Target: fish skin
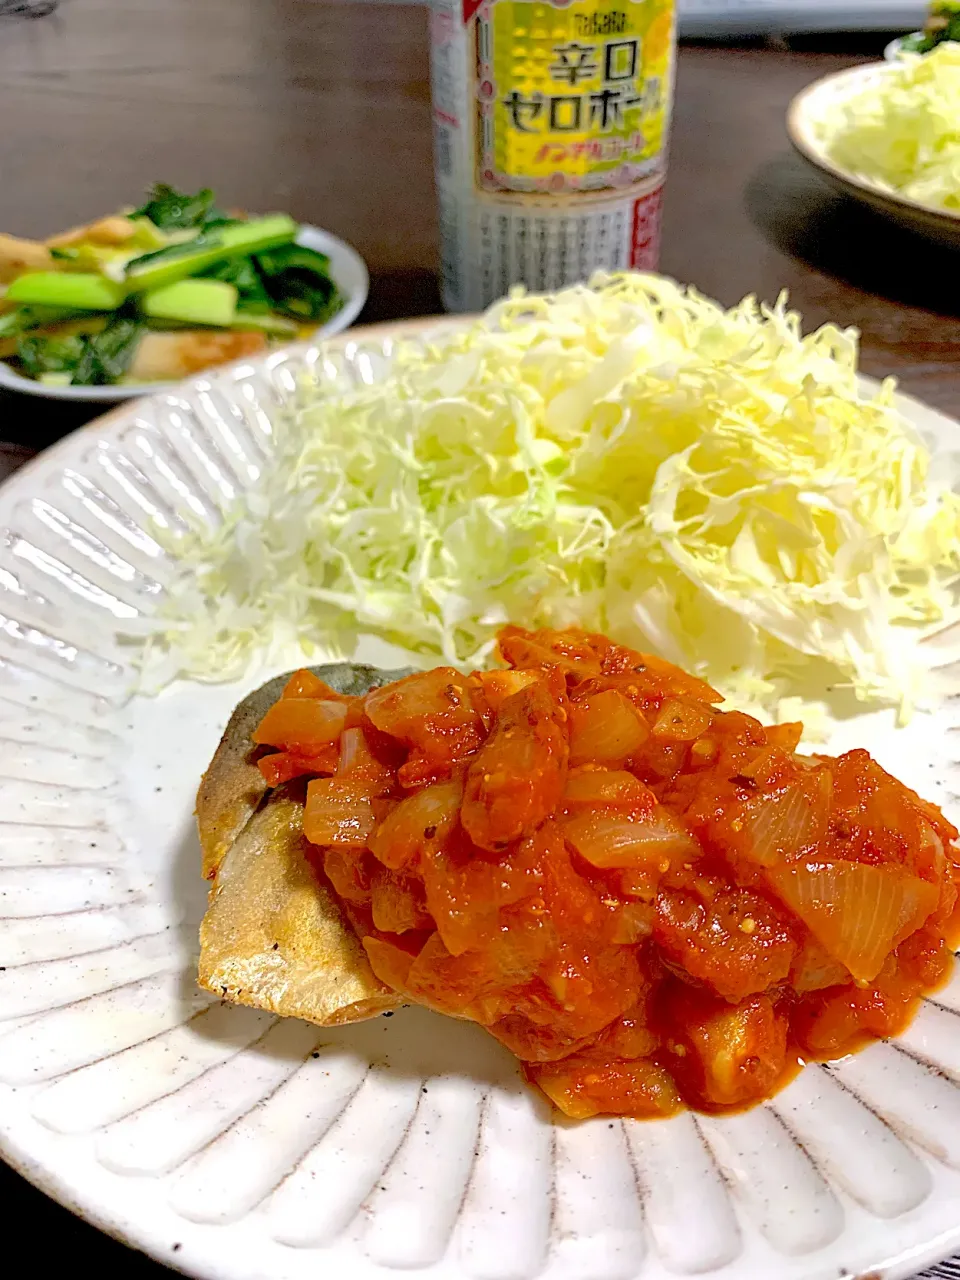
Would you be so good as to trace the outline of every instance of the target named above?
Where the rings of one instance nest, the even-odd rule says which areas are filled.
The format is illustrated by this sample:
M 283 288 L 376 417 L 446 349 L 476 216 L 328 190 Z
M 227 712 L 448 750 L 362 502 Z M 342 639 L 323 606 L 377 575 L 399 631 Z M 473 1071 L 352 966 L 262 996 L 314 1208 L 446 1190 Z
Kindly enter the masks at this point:
M 270 680 L 237 705 L 199 788 L 196 808 L 205 877 L 211 884 L 208 907 L 200 928 L 199 984 L 220 998 L 327 1026 L 359 1021 L 401 1006 L 402 1000 L 374 976 L 361 944 L 329 888 L 319 879 L 306 858 L 302 825 L 306 784 L 299 778 L 271 792 L 256 765 L 262 750 L 252 743 L 252 734 L 267 710 L 279 698 L 292 672 Z M 338 692 L 356 697 L 410 673 L 343 663 L 311 667 L 311 671 Z

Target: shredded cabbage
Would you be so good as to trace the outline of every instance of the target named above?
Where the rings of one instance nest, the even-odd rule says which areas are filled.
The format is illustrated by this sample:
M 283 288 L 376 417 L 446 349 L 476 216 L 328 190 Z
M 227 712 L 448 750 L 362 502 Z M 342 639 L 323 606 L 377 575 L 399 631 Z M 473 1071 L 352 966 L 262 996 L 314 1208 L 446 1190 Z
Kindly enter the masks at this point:
M 831 113 L 816 124 L 816 130 L 831 160 L 842 170 L 866 178 L 887 190 L 931 207 L 960 211 L 960 44 L 946 41 L 924 56 L 904 54 L 901 61 L 884 69 L 863 88 L 832 106 Z
M 929 484 L 927 450 L 894 406 L 891 381 L 872 397 L 858 383 L 856 333 L 829 325 L 806 337 L 783 296 L 772 309 L 749 298 L 730 311 L 657 275 L 621 274 L 543 298 L 516 291 L 478 320 L 429 344 L 401 343 L 387 378 L 332 396 L 305 384 L 298 408 L 276 422 L 273 466 L 216 529 L 202 527 L 176 544 L 182 568 L 154 646 L 194 678 L 231 679 L 282 629 L 308 648 L 316 644 L 349 654 L 356 631 L 372 632 L 456 665 L 482 664 L 502 623 L 588 627 L 674 660 L 743 702 L 771 709 L 833 685 L 864 699 L 909 705 L 917 686 L 916 628 L 956 616 L 952 584 L 958 569 L 960 502 L 940 476 Z

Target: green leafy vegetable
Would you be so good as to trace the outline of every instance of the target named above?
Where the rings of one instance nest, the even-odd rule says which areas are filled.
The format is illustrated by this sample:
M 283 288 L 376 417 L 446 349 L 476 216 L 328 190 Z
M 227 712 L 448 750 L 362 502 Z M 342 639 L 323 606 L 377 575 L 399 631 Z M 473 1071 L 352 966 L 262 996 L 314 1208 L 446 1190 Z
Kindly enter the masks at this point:
M 280 340 L 290 340 L 296 338 L 299 331 L 298 326 L 294 321 L 271 312 L 261 312 L 238 307 L 236 317 L 231 327 L 238 330 L 259 331 L 270 337 Z
M 230 327 L 235 319 L 237 307 L 237 289 L 225 281 L 202 279 L 185 279 L 145 293 L 136 299 L 142 314 L 150 319 L 157 319 L 193 325 L 200 325 L 218 328 Z
M 82 316 L 84 312 L 45 306 L 22 306 L 0 316 L 0 338 L 9 338 L 37 327 L 58 324 Z
M 132 217 L 144 216 L 164 232 L 198 228 L 208 228 L 214 225 L 227 225 L 236 221 L 215 208 L 213 190 L 206 188 L 193 195 L 184 194 L 165 184 L 159 183 L 152 188 L 148 201 L 132 213 Z
M 144 255 L 128 264 L 125 277 L 128 287 L 134 291 L 152 288 L 197 274 L 224 260 L 240 258 L 286 245 L 294 240 L 299 226 L 286 214 L 274 214 L 262 218 L 221 227 L 209 235 L 205 232 L 188 243 L 180 244 L 152 255 Z
M 123 304 L 126 291 L 122 284 L 95 272 L 72 272 L 39 271 L 20 274 L 6 289 L 6 299 L 28 305 L 57 307 L 95 312 L 116 310 Z
M 901 50 L 923 54 L 927 53 L 944 41 L 960 41 L 960 3 L 956 0 L 941 0 L 930 5 L 930 12 L 922 32 L 914 33 L 904 38 L 901 44 Z
M 142 254 L 130 260 L 126 265 L 127 270 L 140 268 L 149 264 L 167 262 L 190 257 L 201 249 L 217 246 L 220 242 L 215 231 L 208 235 L 202 233 L 193 238 Z
M 124 376 L 142 332 L 142 325 L 134 319 L 124 317 L 115 319 L 100 332 L 91 334 L 43 335 L 28 336 L 21 339 L 17 349 L 17 357 L 28 376 L 38 379 L 44 375 L 70 373 L 70 384 L 81 386 L 113 384 Z
M 217 280 L 234 285 L 238 292 L 239 305 L 242 310 L 257 314 L 268 313 L 273 307 L 272 300 L 253 260 L 247 257 L 229 259 L 215 265 L 202 273 L 203 277 Z
M 73 381 L 75 385 L 106 385 L 118 382 L 125 374 L 143 330 L 142 325 L 134 319 L 120 318 L 111 324 L 100 334 L 91 335 L 87 340 L 83 356 L 74 373 Z
M 485 659 L 500 624 L 582 625 L 676 661 L 742 702 L 773 710 L 785 694 L 836 683 L 862 698 L 910 705 L 920 678 L 915 628 L 958 617 L 954 587 L 960 565 L 960 505 L 946 459 L 929 474 L 929 453 L 893 404 L 893 385 L 868 395 L 858 382 L 856 334 L 829 325 L 806 337 L 783 299 L 770 309 L 748 299 L 730 311 L 659 276 L 609 275 L 546 299 L 516 293 L 468 327 L 429 342 L 400 344 L 388 377 L 333 395 L 324 389 L 277 422 L 272 467 L 222 523 L 178 544 L 183 566 L 164 627 L 173 662 L 202 678 L 232 680 L 258 648 L 280 636 L 347 647 L 357 626 L 468 667 Z
M 299 244 L 292 243 L 275 249 L 257 254 L 255 260 L 275 309 L 303 321 L 321 323 L 341 308 L 343 302 L 329 273 L 329 259 L 323 254 Z
M 73 375 L 82 358 L 86 339 L 81 335 L 44 335 L 21 338 L 17 348 L 17 358 L 28 376 L 38 380 L 43 374 L 68 372 Z

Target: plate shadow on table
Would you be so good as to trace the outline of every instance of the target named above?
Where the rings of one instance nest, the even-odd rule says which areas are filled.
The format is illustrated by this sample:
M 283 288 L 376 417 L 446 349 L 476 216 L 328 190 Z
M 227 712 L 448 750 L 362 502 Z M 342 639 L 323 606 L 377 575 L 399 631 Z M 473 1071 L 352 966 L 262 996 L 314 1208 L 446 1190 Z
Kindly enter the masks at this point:
M 836 278 L 860 290 L 908 306 L 948 315 L 960 315 L 960 292 L 957 287 L 960 252 L 899 225 L 837 191 L 820 179 L 800 156 L 786 152 L 761 165 L 747 183 L 744 194 L 745 209 L 753 224 L 774 247 L 812 268 Z

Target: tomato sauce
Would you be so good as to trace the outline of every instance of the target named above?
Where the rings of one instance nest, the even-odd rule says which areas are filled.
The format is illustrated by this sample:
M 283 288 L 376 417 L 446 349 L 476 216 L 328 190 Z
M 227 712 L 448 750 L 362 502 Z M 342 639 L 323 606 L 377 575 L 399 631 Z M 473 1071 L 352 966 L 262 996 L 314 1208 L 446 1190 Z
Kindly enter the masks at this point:
M 309 861 L 332 887 L 382 982 L 419 1004 L 482 1024 L 522 1061 L 525 1073 L 566 1115 L 666 1116 L 686 1107 L 716 1113 L 750 1106 L 780 1089 L 805 1060 L 836 1058 L 903 1029 L 921 996 L 947 979 L 958 935 L 958 830 L 859 749 L 836 758 L 796 754 L 802 725 L 763 726 L 745 713 L 718 710 L 715 690 L 668 663 L 582 632 L 527 632 L 509 626 L 500 635 L 500 652 L 509 669 L 463 675 L 449 667 L 411 676 L 357 699 L 337 695 L 308 672 L 297 673 L 254 735 L 256 743 L 277 749 L 259 761 L 270 785 L 307 777 L 304 831 Z

